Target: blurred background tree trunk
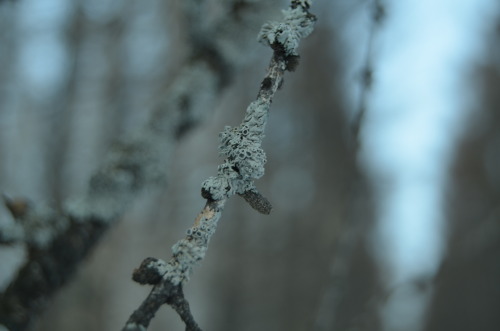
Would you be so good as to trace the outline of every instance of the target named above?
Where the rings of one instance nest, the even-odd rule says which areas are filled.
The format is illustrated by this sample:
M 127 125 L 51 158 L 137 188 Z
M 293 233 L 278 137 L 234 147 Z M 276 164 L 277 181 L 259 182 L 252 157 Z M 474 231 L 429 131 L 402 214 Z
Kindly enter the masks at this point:
M 478 102 L 469 110 L 464 131 L 457 146 L 454 163 L 451 169 L 448 187 L 447 216 L 449 227 L 447 254 L 434 282 L 434 297 L 429 308 L 429 318 L 425 330 L 477 330 L 492 331 L 500 329 L 500 258 L 500 144 L 500 58 L 500 21 L 497 20 L 484 42 L 484 63 L 476 65 L 470 76 L 471 86 Z

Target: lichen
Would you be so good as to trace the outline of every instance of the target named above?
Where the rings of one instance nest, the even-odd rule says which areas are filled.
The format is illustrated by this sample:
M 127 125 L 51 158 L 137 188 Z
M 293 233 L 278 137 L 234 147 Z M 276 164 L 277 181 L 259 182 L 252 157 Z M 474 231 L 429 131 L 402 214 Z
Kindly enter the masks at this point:
M 258 37 L 259 41 L 272 46 L 278 44 L 282 46 L 286 56 L 298 55 L 297 50 L 300 39 L 308 36 L 312 32 L 315 19 L 314 16 L 310 15 L 305 9 L 309 8 L 310 1 L 300 1 L 300 6 L 283 10 L 284 20 L 283 22 L 271 22 L 263 25 Z
M 140 325 L 136 323 L 129 323 L 124 327 L 124 331 L 145 331 L 148 329 L 142 325 Z
M 168 279 L 173 285 L 177 285 L 181 283 L 189 281 L 189 278 L 193 268 L 200 261 L 204 258 L 207 248 L 207 243 L 204 245 L 186 239 L 182 239 L 175 244 L 172 248 L 173 254 L 173 258 L 164 268 L 164 279 Z M 196 231 L 201 238 L 203 235 L 202 231 Z
M 14 224 L 6 230 L 4 241 L 10 238 L 18 240 L 24 240 L 30 247 L 45 248 L 53 241 L 53 239 L 69 227 L 69 219 L 59 214 L 53 209 L 43 204 L 38 204 L 28 211 L 26 215 L 22 217 L 19 224 Z
M 226 126 L 219 136 L 220 142 L 219 149 L 220 155 L 225 157 L 225 161 L 218 167 L 218 172 L 217 176 L 211 177 L 202 184 L 202 190 L 209 193 L 212 200 L 219 200 L 230 197 L 235 194 L 241 194 L 253 187 L 253 180 L 261 178 L 264 174 L 264 166 L 267 161 L 265 153 L 261 146 L 265 127 L 267 121 L 270 101 L 262 100 L 259 99 L 251 103 L 246 110 L 246 115 L 241 124 L 237 127 Z

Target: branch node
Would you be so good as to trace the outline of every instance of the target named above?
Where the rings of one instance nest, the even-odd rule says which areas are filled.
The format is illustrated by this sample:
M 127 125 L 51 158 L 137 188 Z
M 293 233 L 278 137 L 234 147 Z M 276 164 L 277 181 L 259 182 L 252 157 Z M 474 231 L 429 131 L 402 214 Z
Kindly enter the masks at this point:
M 209 202 L 214 200 L 210 192 L 207 188 L 203 187 L 201 189 L 201 196 Z
M 158 284 L 161 280 L 166 270 L 167 263 L 163 260 L 151 257 L 147 257 L 141 264 L 140 267 L 134 270 L 132 277 L 132 279 L 142 285 L 154 285 Z

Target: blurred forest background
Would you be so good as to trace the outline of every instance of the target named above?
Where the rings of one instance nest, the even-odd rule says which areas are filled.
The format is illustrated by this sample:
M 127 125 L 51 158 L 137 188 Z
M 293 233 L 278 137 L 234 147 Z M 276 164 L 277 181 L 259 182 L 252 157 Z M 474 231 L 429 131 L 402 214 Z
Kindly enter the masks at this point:
M 449 135 L 450 159 L 441 161 L 444 168 L 442 211 L 445 231 L 439 232 L 444 250 L 434 271 L 395 285 L 377 247 L 376 230 L 387 179 L 370 170 L 370 157 L 365 155 L 363 128 L 372 108 L 369 99 L 377 90 L 377 40 L 390 25 L 392 1 L 315 1 L 311 10 L 319 18 L 315 30 L 300 46 L 301 63 L 295 72 L 285 75 L 285 82 L 272 106 L 264 146 L 268 159 L 265 176 L 255 184 L 274 206 L 269 217 L 257 213 L 238 197 L 231 198 L 206 257 L 184 289 L 196 320 L 204 330 L 500 330 L 500 7 L 480 36 L 480 55 L 467 63 L 462 80 L 467 82 L 467 96 L 457 90 L 456 98 L 468 98 L 454 113 L 460 129 Z M 0 191 L 10 197 L 21 197 L 62 210 L 66 201 L 86 194 L 89 180 L 116 141 L 125 140 L 147 124 L 192 50 L 193 13 L 184 13 L 182 1 L 52 0 L 0 0 Z M 207 26 L 227 16 L 244 27 L 233 32 L 232 39 L 214 44 L 235 51 L 225 86 L 214 95 L 214 103 L 178 137 L 165 165 L 168 177 L 165 183 L 142 190 L 79 266 L 76 275 L 48 301 L 32 330 L 119 330 L 151 289 L 132 282 L 131 273 L 146 256 L 169 259 L 171 245 L 184 236 L 204 202 L 199 193 L 202 181 L 215 174 L 219 162 L 217 133 L 226 125 L 237 125 L 256 94 L 272 52 L 255 40 L 262 23 L 279 19 L 287 1 L 226 0 L 208 2 L 201 26 Z M 6 289 L 27 257 L 25 245 L 16 243 L 0 246 L 0 290 Z M 153 320 L 149 330 L 181 330 L 185 327 L 172 309 L 164 306 Z M 402 301 L 420 297 L 419 311 L 391 311 L 389 303 L 400 296 Z M 0 209 L 1 228 L 15 222 L 6 207 Z

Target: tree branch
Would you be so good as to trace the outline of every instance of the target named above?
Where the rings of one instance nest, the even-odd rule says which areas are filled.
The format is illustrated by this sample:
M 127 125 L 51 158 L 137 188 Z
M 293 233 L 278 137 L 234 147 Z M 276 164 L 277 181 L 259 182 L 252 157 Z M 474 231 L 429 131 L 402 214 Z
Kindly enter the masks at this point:
M 28 248 L 28 259 L 18 272 L 17 276 L 0 296 L 0 325 L 12 330 L 24 330 L 46 305 L 53 294 L 72 277 L 77 267 L 88 254 L 104 233 L 122 214 L 142 189 L 164 183 L 169 156 L 175 142 L 193 127 L 205 119 L 213 108 L 218 96 L 234 74 L 233 69 L 244 62 L 241 55 L 247 50 L 240 35 L 248 32 L 248 22 L 227 14 L 215 22 L 205 31 L 206 35 L 199 40 L 222 40 L 225 47 L 207 47 L 205 43 L 191 40 L 192 48 L 191 54 L 165 92 L 164 97 L 153 112 L 150 122 L 139 132 L 132 137 L 114 145 L 99 169 L 90 179 L 88 192 L 77 200 L 63 202 L 64 210 L 60 211 L 35 205 L 23 217 L 23 222 L 14 226 L 0 229 L 0 243 L 24 242 Z M 255 9 L 267 6 L 267 1 L 253 1 Z M 221 27 L 229 27 L 241 34 L 232 34 Z M 235 56 L 234 48 L 239 49 Z
M 188 330 L 200 330 L 192 318 L 187 302 L 183 297 L 181 285 L 187 283 L 195 265 L 204 258 L 210 240 L 216 230 L 217 224 L 221 217 L 225 204 L 230 197 L 236 194 L 243 196 L 250 205 L 264 213 L 270 213 L 270 203 L 257 192 L 253 181 L 263 176 L 266 157 L 261 145 L 272 99 L 282 84 L 285 71 L 293 71 L 298 63 L 297 49 L 301 38 L 308 36 L 312 31 L 316 17 L 308 12 L 311 2 L 293 0 L 289 9 L 284 12 L 284 21 L 268 23 L 263 26 L 259 35 L 260 41 L 270 46 L 274 51 L 267 73 L 261 84 L 256 100 L 249 105 L 242 123 L 237 127 L 233 128 L 226 126 L 220 134 L 220 152 L 225 158 L 224 162 L 219 166 L 217 175 L 206 180 L 202 185 L 202 195 L 207 201 L 204 208 L 195 220 L 194 224 L 187 232 L 187 236 L 176 243 L 173 247 L 173 258 L 167 263 L 150 258 L 146 259 L 134 274 L 134 280 L 139 279 L 141 283 L 150 283 L 149 280 L 158 281 L 158 275 L 163 275 L 140 306 L 130 317 L 123 330 L 145 330 L 158 309 L 165 303 L 171 305 L 185 322 Z

